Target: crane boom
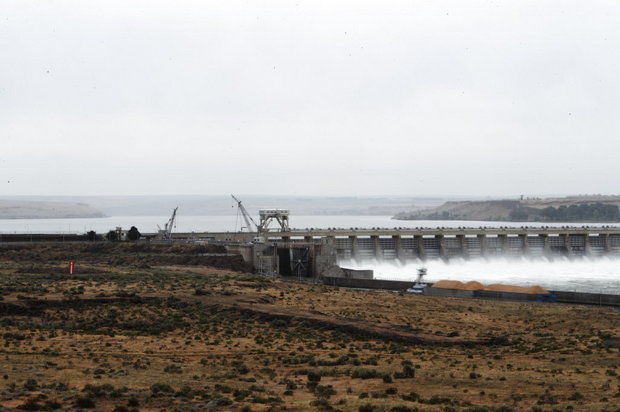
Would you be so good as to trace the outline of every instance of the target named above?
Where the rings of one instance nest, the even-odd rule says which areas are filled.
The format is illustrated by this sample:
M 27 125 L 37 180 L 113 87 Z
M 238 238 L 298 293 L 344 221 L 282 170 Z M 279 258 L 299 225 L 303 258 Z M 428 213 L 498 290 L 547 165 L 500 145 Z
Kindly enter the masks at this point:
M 251 216 L 247 211 L 242 203 L 242 201 L 238 199 L 238 198 L 231 194 L 231 196 L 237 204 L 238 208 L 238 211 L 241 213 L 244 220 L 246 224 L 246 226 L 248 230 L 249 231 L 253 230 L 253 227 L 256 228 L 256 231 L 259 231 L 258 226 Z
M 178 208 L 178 205 L 173 211 L 172 215 L 166 224 L 165 224 L 163 233 L 164 239 L 168 240 L 171 239 L 171 235 L 174 225 Z

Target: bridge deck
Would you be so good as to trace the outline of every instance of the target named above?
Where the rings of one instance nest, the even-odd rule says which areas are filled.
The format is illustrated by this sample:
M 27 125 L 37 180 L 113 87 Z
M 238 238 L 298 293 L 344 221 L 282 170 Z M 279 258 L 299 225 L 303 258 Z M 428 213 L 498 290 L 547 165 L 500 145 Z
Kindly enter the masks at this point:
M 605 226 L 601 227 L 585 227 L 530 227 L 516 228 L 512 227 L 502 228 L 408 228 L 398 229 L 381 228 L 373 229 L 292 229 L 287 232 L 270 232 L 264 236 L 269 238 L 296 237 L 369 237 L 376 236 L 380 237 L 409 236 L 494 236 L 505 235 L 512 236 L 525 235 L 529 236 L 550 235 L 588 235 L 592 236 L 599 235 L 620 235 L 620 227 Z M 185 238 L 193 237 L 223 239 L 236 238 L 252 239 L 257 236 L 257 232 L 195 232 L 191 233 L 174 233 L 174 238 Z

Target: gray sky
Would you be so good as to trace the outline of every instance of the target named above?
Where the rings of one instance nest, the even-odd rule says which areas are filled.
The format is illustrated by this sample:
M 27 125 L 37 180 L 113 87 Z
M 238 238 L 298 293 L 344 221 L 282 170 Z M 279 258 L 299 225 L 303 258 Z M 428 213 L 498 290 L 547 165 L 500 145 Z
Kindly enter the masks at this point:
M 618 193 L 620 105 L 620 4 L 616 1 L 489 1 L 325 2 L 145 1 L 47 1 L 1 0 L 0 19 L 0 195 L 186 194 L 312 194 L 345 195 L 392 194 L 516 195 L 522 193 Z

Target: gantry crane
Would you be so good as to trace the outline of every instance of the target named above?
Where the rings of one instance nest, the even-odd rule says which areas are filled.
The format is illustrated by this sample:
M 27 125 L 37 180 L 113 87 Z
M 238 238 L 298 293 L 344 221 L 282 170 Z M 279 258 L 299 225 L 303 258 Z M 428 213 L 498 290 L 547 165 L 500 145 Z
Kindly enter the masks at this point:
M 289 231 L 289 211 L 282 209 L 267 209 L 259 210 L 260 223 L 258 225 L 247 211 L 240 200 L 232 194 L 231 196 L 237 203 L 238 211 L 242 216 L 246 224 L 247 231 L 253 231 L 254 228 L 259 237 L 262 234 L 270 231 L 270 224 L 275 221 L 280 227 L 280 231 L 284 232 Z

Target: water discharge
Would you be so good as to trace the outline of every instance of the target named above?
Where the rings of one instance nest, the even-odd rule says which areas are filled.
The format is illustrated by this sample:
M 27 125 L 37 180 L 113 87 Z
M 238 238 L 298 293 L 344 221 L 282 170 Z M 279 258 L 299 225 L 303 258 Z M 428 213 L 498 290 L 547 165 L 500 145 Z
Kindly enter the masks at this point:
M 565 257 L 543 258 L 497 258 L 469 260 L 454 258 L 447 262 L 441 260 L 409 261 L 405 264 L 395 261 L 384 261 L 370 260 L 364 261 L 344 260 L 339 262 L 340 266 L 355 269 L 373 269 L 375 279 L 407 280 L 415 279 L 418 268 L 425 266 L 428 270 L 427 281 L 432 282 L 444 279 L 457 280 L 465 282 L 473 280 L 486 284 L 499 283 L 527 286 L 538 285 L 551 290 L 580 291 L 584 292 L 620 294 L 620 257 L 581 257 L 569 258 Z

